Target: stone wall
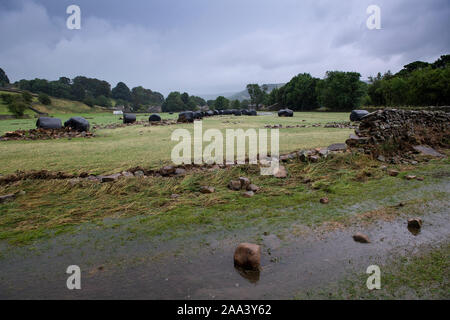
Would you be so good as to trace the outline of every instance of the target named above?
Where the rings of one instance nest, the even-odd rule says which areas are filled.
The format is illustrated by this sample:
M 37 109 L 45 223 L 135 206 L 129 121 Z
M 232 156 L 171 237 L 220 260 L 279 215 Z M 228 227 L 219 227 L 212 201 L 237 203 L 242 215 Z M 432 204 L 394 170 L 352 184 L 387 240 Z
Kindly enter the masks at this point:
M 393 154 L 399 151 L 406 151 L 411 150 L 413 146 L 422 145 L 427 145 L 433 147 L 439 147 L 448 148 L 450 143 L 450 113 L 441 111 L 413 111 L 389 109 L 375 111 L 371 113 L 362 119 L 360 123 L 359 128 L 355 130 L 355 135 L 351 136 L 347 143 L 350 147 L 361 147 L 375 154 Z

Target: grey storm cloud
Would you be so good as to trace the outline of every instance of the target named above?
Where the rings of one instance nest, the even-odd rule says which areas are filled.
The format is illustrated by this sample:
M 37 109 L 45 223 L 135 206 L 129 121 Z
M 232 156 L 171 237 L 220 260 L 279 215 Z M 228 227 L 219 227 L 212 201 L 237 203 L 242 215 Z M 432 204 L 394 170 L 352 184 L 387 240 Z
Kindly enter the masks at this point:
M 0 65 L 12 80 L 39 78 L 56 79 L 61 76 L 73 77 L 83 75 L 107 80 L 113 85 L 122 80 L 131 87 L 139 85 L 165 93 L 175 90 L 198 94 L 241 90 L 248 82 L 271 83 L 285 82 L 298 73 L 307 72 L 322 78 L 327 70 L 359 71 L 364 78 L 388 70 L 397 71 L 405 64 L 415 60 L 432 61 L 450 51 L 450 2 L 446 0 L 408 0 L 392 1 L 384 0 L 312 1 L 276 0 L 242 1 L 230 0 L 142 1 L 106 1 L 26 0 L 16 1 L 5 0 L 0 3 L 0 35 L 2 42 L 0 49 Z M 66 25 L 66 7 L 71 4 L 80 5 L 82 15 L 82 30 L 67 30 Z M 373 3 L 381 8 L 381 30 L 369 30 L 366 26 L 367 15 L 366 8 Z

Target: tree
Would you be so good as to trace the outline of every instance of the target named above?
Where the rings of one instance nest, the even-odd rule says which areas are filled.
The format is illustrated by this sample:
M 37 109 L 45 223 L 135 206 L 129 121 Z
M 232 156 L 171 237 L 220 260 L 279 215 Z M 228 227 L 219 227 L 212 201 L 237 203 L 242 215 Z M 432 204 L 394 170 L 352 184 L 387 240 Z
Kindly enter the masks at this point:
M 360 74 L 356 72 L 327 71 L 325 79 L 318 82 L 316 87 L 319 103 L 329 110 L 336 111 L 346 111 L 351 110 L 359 106 L 362 98 L 365 95 L 364 86 L 360 79 Z
M 217 97 L 214 104 L 214 108 L 217 110 L 227 109 L 229 106 L 229 100 L 223 96 L 218 96 L 220 97 Z
M 7 104 L 7 109 L 16 116 L 23 116 L 25 111 L 26 110 L 28 105 L 25 101 L 23 95 L 2 94 L 1 97 L 3 101 Z
M 47 95 L 48 94 L 43 93 L 39 94 L 38 98 L 39 102 L 40 102 L 45 105 L 49 105 L 51 104 L 51 100 L 49 96 Z
M 318 102 L 316 86 L 320 80 L 311 76 L 308 72 L 303 74 L 299 74 L 291 79 L 286 85 L 279 89 L 274 89 L 269 96 L 268 101 L 269 105 L 279 102 L 282 106 L 295 110 L 301 111 L 312 110 L 318 107 Z
M 0 68 L 0 87 L 4 87 L 10 83 L 9 79 L 6 74 L 2 68 Z
M 266 85 L 263 86 L 263 90 L 258 84 L 248 84 L 246 88 L 250 96 L 251 103 L 256 106 L 256 108 L 261 104 L 262 104 L 264 100 L 266 95 L 267 87 Z
M 134 111 L 145 111 L 151 106 L 158 106 L 162 105 L 164 101 L 164 97 L 158 92 L 153 92 L 152 90 L 143 88 L 141 85 L 132 89 L 131 94 L 132 106 Z
M 236 99 L 237 100 L 233 100 L 232 103 L 232 109 L 241 109 L 241 105 L 240 101 Z
M 162 111 L 165 112 L 175 112 L 184 111 L 186 110 L 186 106 L 181 98 L 181 96 L 180 92 L 175 91 L 170 93 L 162 105 Z
M 25 102 L 27 104 L 31 104 L 33 96 L 32 98 L 32 96 L 28 91 L 24 91 L 23 93 L 22 91 L 22 96 L 23 102 Z
M 111 97 L 114 99 L 119 99 L 132 102 L 132 97 L 130 89 L 129 89 L 125 83 L 121 82 L 120 82 L 112 89 L 111 93 Z

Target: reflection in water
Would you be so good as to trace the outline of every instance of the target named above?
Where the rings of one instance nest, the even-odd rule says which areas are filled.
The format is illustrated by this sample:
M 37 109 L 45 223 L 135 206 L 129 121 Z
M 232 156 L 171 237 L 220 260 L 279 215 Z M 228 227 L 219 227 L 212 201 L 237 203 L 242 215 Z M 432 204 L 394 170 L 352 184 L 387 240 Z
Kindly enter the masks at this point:
M 420 232 L 421 229 L 419 228 L 417 228 L 409 226 L 408 227 L 409 232 L 415 236 L 417 236 Z
M 247 279 L 250 283 L 254 283 L 255 284 L 259 281 L 260 277 L 260 270 L 247 270 L 237 267 L 235 267 L 235 269 L 243 278 Z

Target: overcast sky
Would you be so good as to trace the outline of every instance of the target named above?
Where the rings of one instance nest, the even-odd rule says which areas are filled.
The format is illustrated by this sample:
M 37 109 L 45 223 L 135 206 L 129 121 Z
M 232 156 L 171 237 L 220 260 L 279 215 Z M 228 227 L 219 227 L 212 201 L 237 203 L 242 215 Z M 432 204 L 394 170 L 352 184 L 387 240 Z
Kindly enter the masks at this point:
M 57 79 L 61 76 L 73 77 L 80 75 L 107 80 L 114 87 L 119 80 L 131 87 L 141 85 L 166 95 L 171 91 L 186 91 L 192 94 L 202 94 L 240 91 L 249 83 L 285 83 L 298 73 L 308 72 L 317 77 L 323 77 L 327 70 L 359 71 L 364 79 L 381 71 L 398 71 L 405 64 L 415 60 L 433 61 L 441 55 L 450 53 L 450 0 L 332 0 L 328 1 L 260 0 L 93 0 L 0 0 L 0 67 L 4 69 L 11 81 L 36 78 Z M 81 7 L 81 30 L 66 29 L 66 9 L 71 3 Z M 370 30 L 366 27 L 367 7 L 376 3 L 381 9 L 381 30 Z

